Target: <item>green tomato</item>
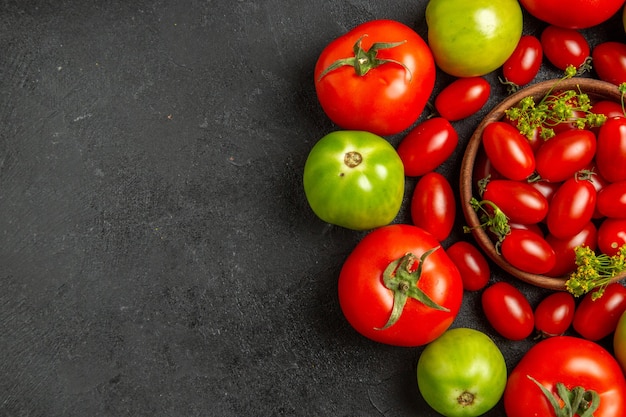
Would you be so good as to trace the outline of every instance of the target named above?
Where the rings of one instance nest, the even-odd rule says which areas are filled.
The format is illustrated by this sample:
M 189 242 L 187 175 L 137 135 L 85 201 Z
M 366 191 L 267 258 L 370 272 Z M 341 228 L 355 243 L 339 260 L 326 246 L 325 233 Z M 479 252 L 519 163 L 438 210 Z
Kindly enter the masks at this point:
M 385 139 L 369 132 L 341 130 L 333 132 L 325 136 L 314 145 L 305 163 L 303 179 L 305 194 L 314 213 L 325 222 L 355 230 L 368 230 L 389 224 L 398 214 L 403 200 L 405 183 L 404 166 L 394 147 Z
M 614 354 L 617 360 L 626 374 L 626 311 L 625 311 L 618 322 L 617 327 L 615 331 L 613 340 Z
M 417 369 L 417 379 L 420 392 L 427 403 L 439 413 L 447 417 L 472 417 L 484 414 L 498 403 L 504 391 L 507 380 L 507 370 L 505 360 L 500 350 L 489 336 L 477 330 L 465 328 L 455 328 L 448 331 L 427 346 L 419 358 Z
M 442 71 L 457 77 L 469 77 L 485 75 L 502 66 L 513 52 L 521 37 L 523 26 L 523 17 L 522 10 L 517 0 L 430 0 L 426 9 L 426 20 L 428 27 L 428 42 L 437 64 Z

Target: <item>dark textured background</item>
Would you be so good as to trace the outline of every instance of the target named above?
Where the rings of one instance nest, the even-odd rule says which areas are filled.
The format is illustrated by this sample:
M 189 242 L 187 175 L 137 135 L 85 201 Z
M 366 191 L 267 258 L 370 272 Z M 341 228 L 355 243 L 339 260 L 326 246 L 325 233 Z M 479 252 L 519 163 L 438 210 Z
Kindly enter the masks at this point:
M 73 1 L 0 0 L 0 416 L 388 416 L 436 416 L 419 395 L 414 375 L 420 349 L 395 348 L 371 342 L 356 334 L 343 319 L 336 297 L 336 280 L 342 262 L 363 234 L 325 225 L 308 208 L 301 185 L 301 172 L 308 152 L 317 139 L 334 129 L 317 104 L 311 73 L 320 50 L 334 38 L 367 19 L 392 18 L 410 25 L 425 37 L 425 1 L 363 1 L 295 0 Z M 455 325 L 481 329 L 494 337 L 512 368 L 532 342 L 506 342 L 485 325 L 476 293 L 468 293 Z M 455 185 L 464 144 L 482 115 L 505 94 L 494 73 L 488 76 L 494 87 L 489 105 L 479 114 L 454 125 L 462 136 L 458 151 L 440 169 Z M 607 39 L 626 41 L 618 18 L 585 33 L 592 44 Z M 514 281 L 535 304 L 545 292 Z M 543 26 L 526 15 L 525 32 L 537 34 Z M 546 66 L 538 80 L 558 74 Z M 451 80 L 440 72 L 437 89 Z M 462 238 L 460 220 L 451 240 Z M 493 280 L 506 279 L 494 268 Z M 408 222 L 405 209 L 396 221 Z M 415 180 L 408 179 L 407 198 Z M 403 135 L 388 138 L 395 145 Z M 501 408 L 487 415 L 502 416 Z

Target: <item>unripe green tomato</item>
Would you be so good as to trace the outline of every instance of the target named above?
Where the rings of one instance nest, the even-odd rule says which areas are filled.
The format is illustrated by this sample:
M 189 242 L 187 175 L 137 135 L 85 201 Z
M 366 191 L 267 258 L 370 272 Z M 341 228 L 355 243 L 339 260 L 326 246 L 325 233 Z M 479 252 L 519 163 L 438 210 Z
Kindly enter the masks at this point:
M 618 322 L 617 327 L 614 334 L 613 344 L 614 350 L 614 354 L 617 360 L 620 364 L 624 372 L 626 373 L 626 311 L 625 311 Z

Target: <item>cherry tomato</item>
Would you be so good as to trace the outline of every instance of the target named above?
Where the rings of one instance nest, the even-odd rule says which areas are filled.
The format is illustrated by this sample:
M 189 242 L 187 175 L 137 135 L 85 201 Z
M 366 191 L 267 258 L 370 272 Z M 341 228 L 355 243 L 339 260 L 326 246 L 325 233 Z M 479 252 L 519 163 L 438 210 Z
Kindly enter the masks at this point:
M 369 21 L 360 25 L 329 43 L 320 54 L 314 70 L 314 77 L 317 96 L 323 110 L 332 121 L 344 129 L 368 131 L 380 135 L 389 135 L 401 132 L 409 127 L 419 118 L 433 90 L 435 79 L 435 63 L 430 49 L 422 37 L 409 27 L 399 22 L 385 19 Z
M 484 289 L 481 299 L 482 308 L 488 321 L 495 330 L 502 336 L 510 340 L 521 340 L 526 338 L 533 332 L 534 326 L 534 318 L 532 308 L 525 296 L 515 287 L 505 282 L 498 282 Z
M 503 65 L 502 69 L 504 78 L 507 83 L 512 84 L 513 88 L 509 91 L 515 91 L 517 87 L 525 85 L 531 82 L 537 75 L 542 64 L 543 54 L 541 43 L 537 37 L 530 35 L 523 35 L 512 54 Z
M 417 183 L 411 201 L 411 215 L 413 224 L 431 233 L 437 240 L 442 241 L 448 237 L 454 224 L 456 212 L 456 207 L 454 193 L 450 184 L 444 176 L 436 172 L 430 172 L 421 177 Z
M 586 167 L 592 160 L 596 151 L 597 145 L 596 137 L 590 130 L 585 130 L 576 129 L 562 132 L 547 140 L 536 153 L 535 159 L 537 172 L 541 178 L 547 181 L 556 182 L 563 181 L 571 177 L 577 172 Z
M 404 165 L 406 176 L 420 176 L 426 173 L 434 170 L 446 160 L 453 153 L 457 146 L 458 142 L 458 135 L 456 131 L 449 121 L 440 117 L 435 117 L 420 123 L 407 134 L 399 143 L 397 151 Z
M 565 291 L 560 291 L 553 293 L 542 299 L 535 309 L 534 314 L 535 324 L 535 328 L 542 337 L 549 337 L 562 335 L 568 330 L 572 323 L 575 310 L 575 300 L 573 295 Z
M 554 182 L 550 182 L 543 180 L 538 180 L 528 183 L 535 189 L 543 195 L 549 203 L 558 189 L 562 183 Z
M 500 208 L 507 216 L 511 222 L 526 224 L 530 224 L 537 223 L 543 220 L 548 212 L 548 204 L 547 200 L 541 193 L 528 183 L 519 181 L 505 180 L 492 180 L 486 186 L 482 198 L 490 201 Z
M 598 228 L 598 242 L 597 247 L 601 252 L 610 256 L 616 255 L 621 247 L 626 243 L 626 219 L 617 219 L 605 218 Z
M 472 177 L 473 184 L 477 192 L 482 188 L 480 184 L 486 180 L 492 180 L 504 178 L 501 174 L 496 170 L 484 151 L 484 149 L 481 145 L 477 152 L 473 170 Z
M 595 103 L 592 108 L 592 112 L 596 114 L 604 114 L 607 118 L 620 117 L 625 117 L 621 104 L 614 101 L 608 100 L 602 100 Z
M 579 69 L 587 60 L 590 56 L 590 48 L 589 44 L 583 35 L 577 30 L 550 25 L 543 30 L 540 39 L 545 57 L 558 69 L 565 70 L 567 66 L 572 65 Z
M 517 229 L 526 230 L 534 233 L 543 238 L 545 237 L 544 231 L 543 230 L 539 224 L 535 223 L 531 224 L 513 223 L 509 221 L 509 227 L 512 229 Z
M 436 109 L 440 116 L 450 121 L 455 121 L 463 119 L 477 113 L 487 102 L 489 98 L 491 90 L 491 86 L 487 80 L 481 77 L 468 77 L 466 78 L 459 78 L 448 85 L 436 96 L 434 104 Z
M 593 66 L 599 78 L 602 80 L 618 85 L 626 81 L 626 44 L 620 42 L 608 41 L 595 46 L 592 53 L 593 62 Z
M 624 0 L 567 0 L 567 4 L 562 0 L 520 0 L 520 2 L 529 13 L 540 20 L 560 27 L 578 29 L 590 28 L 604 22 L 616 14 L 616 13 L 624 3 Z
M 482 139 L 483 146 L 488 157 L 495 169 L 508 179 L 517 180 L 524 180 L 535 171 L 535 159 L 533 151 L 528 141 L 515 127 L 508 123 L 499 121 L 495 121 L 487 125 L 483 130 Z
M 595 211 L 596 199 L 596 191 L 592 183 L 586 180 L 581 180 L 573 177 L 563 183 L 556 193 L 551 201 L 546 220 L 546 222 L 549 232 L 557 238 L 564 239 L 578 234 L 591 220 Z
M 589 176 L 589 180 L 593 185 L 596 190 L 597 195 L 606 185 L 610 184 L 598 171 L 597 165 L 594 159 L 588 166 L 583 169 L 583 171 L 591 172 L 593 174 Z M 596 208 L 594 212 L 593 219 L 599 219 L 605 217 L 598 211 L 597 200 L 596 203 Z
M 553 268 L 544 275 L 555 277 L 563 277 L 575 270 L 577 266 L 576 261 L 575 248 L 579 246 L 586 246 L 593 250 L 597 248 L 597 229 L 594 223 L 590 221 L 583 228 L 580 232 L 568 238 L 557 238 L 553 235 L 549 234 L 545 237 L 549 245 L 554 249 L 556 256 L 556 262 Z
M 518 269 L 531 273 L 542 274 L 549 272 L 554 266 L 556 262 L 556 255 L 554 250 L 546 241 L 543 237 L 532 231 L 520 229 L 511 229 L 510 233 L 504 238 L 501 247 L 501 253 L 505 260 Z
M 594 300 L 593 296 L 599 290 L 595 290 L 585 295 L 575 311 L 573 321 L 573 327 L 576 332 L 586 339 L 593 341 L 597 341 L 606 337 L 614 331 L 621 316 L 626 310 L 626 287 L 619 283 L 612 283 L 605 288 L 602 296 Z
M 626 181 L 619 181 L 621 182 L 610 183 L 601 189 L 597 196 L 597 210 L 606 217 L 626 219 Z
M 599 172 L 604 178 L 610 182 L 616 182 L 626 180 L 626 118 L 611 118 L 604 123 L 599 129 L 597 141 L 596 160 Z
M 445 251 L 457 267 L 461 275 L 464 289 L 470 291 L 476 291 L 482 289 L 487 285 L 490 278 L 490 274 L 491 270 L 487 261 L 480 251 L 473 245 L 466 241 L 456 241 Z

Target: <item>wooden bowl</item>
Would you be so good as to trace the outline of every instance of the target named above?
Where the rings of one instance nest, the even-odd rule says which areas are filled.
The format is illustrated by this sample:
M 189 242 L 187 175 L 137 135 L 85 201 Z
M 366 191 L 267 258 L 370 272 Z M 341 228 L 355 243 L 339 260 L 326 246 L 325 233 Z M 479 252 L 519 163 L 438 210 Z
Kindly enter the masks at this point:
M 496 250 L 494 244 L 484 229 L 480 227 L 480 222 L 477 214 L 470 204 L 473 193 L 473 170 L 478 151 L 481 147 L 482 133 L 487 124 L 502 119 L 506 110 L 518 104 L 521 99 L 528 96 L 533 96 L 537 102 L 554 86 L 557 80 L 548 80 L 530 86 L 515 93 L 508 97 L 491 110 L 481 122 L 469 140 L 462 162 L 460 177 L 460 200 L 465 219 L 477 243 L 492 260 L 507 273 L 523 281 L 543 288 L 557 290 L 566 290 L 565 283 L 569 277 L 552 277 L 525 272 L 514 267 L 505 260 Z M 616 85 L 610 83 L 588 78 L 575 78 L 561 81 L 556 89 L 561 90 L 578 89 L 587 93 L 592 100 L 611 100 L 619 103 L 621 95 Z M 613 278 L 612 282 L 626 278 L 626 272 Z

